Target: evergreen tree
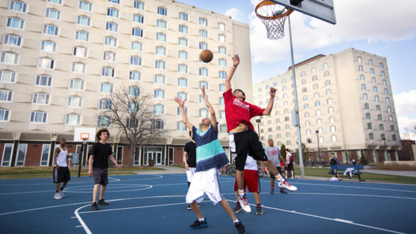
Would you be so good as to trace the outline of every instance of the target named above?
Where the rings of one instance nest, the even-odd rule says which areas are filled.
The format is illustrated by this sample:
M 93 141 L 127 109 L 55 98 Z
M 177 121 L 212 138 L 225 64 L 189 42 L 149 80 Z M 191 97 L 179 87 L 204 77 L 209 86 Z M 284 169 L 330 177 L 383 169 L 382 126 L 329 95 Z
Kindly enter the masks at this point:
M 359 161 L 360 164 L 364 165 L 368 165 L 369 163 L 365 156 L 366 155 L 362 155 Z

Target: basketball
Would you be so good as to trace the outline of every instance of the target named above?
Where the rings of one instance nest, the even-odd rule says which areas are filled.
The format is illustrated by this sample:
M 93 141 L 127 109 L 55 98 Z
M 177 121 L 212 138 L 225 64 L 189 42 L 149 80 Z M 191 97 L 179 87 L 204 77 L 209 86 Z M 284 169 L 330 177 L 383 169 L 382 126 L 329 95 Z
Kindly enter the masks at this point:
M 212 61 L 213 57 L 213 55 L 212 51 L 211 51 L 207 49 L 203 50 L 200 54 L 200 58 L 203 62 L 208 63 L 211 61 Z

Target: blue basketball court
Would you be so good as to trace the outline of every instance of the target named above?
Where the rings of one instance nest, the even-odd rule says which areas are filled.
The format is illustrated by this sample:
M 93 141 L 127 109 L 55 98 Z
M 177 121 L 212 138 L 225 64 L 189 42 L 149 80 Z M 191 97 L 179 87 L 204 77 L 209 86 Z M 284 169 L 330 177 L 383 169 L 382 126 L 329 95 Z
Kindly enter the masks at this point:
M 73 177 L 65 190 L 66 199 L 54 200 L 54 185 L 51 178 L 10 180 L 0 180 L 0 213 L 1 233 L 139 233 L 222 233 L 237 233 L 230 218 L 218 203 L 215 207 L 207 198 L 201 205 L 201 211 L 208 221 L 208 227 L 200 230 L 188 230 L 188 226 L 196 220 L 195 213 L 186 209 L 185 198 L 187 184 L 185 174 L 155 175 L 111 176 L 105 197 L 110 206 L 100 206 L 100 211 L 91 211 L 93 179 L 88 177 Z M 247 195 L 253 210 L 251 213 L 241 213 L 237 214 L 247 228 L 249 233 L 387 233 L 416 233 L 415 213 L 416 209 L 416 186 L 362 182 L 336 182 L 294 179 L 289 182 L 298 187 L 297 193 L 280 194 L 277 188 L 274 195 L 269 194 L 270 188 L 269 180 L 262 178 L 261 183 L 262 189 L 261 198 L 264 214 L 260 216 L 255 214 L 255 202 L 252 194 Z M 235 197 L 233 189 L 234 177 L 220 176 L 222 192 L 233 208 L 235 204 Z

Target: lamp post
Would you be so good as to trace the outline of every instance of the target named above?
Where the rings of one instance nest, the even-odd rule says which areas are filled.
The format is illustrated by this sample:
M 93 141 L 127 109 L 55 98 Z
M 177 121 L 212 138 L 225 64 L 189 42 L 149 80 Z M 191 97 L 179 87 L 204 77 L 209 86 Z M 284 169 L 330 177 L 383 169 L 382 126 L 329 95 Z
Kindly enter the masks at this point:
M 387 154 L 386 149 L 387 151 L 386 143 L 386 139 L 384 136 L 382 139 L 384 142 L 384 147 L 385 145 L 384 150 L 384 160 L 387 161 Z
M 261 141 L 260 129 L 260 125 L 261 119 L 259 118 L 257 119 L 256 120 L 258 126 L 258 130 L 259 140 Z
M 316 130 L 315 132 L 317 135 L 318 151 L 318 157 L 321 164 L 320 157 L 320 152 L 319 141 L 319 137 L 318 133 L 319 135 L 319 130 Z

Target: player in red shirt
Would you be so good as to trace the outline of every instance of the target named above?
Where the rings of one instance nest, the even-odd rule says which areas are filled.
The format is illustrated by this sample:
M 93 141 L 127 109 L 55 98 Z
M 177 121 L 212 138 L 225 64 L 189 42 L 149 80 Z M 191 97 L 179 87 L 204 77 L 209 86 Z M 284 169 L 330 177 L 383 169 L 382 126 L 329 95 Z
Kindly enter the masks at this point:
M 244 191 L 244 168 L 248 154 L 256 160 L 263 161 L 271 173 L 276 176 L 279 186 L 279 187 L 287 189 L 291 191 L 296 191 L 297 188 L 288 183 L 280 174 L 272 162 L 268 160 L 261 143 L 256 132 L 254 132 L 254 128 L 250 121 L 252 117 L 263 115 L 270 115 L 273 107 L 274 99 L 277 90 L 273 87 L 270 88 L 270 99 L 266 109 L 253 105 L 245 101 L 245 95 L 243 91 L 239 89 L 235 89 L 232 93 L 231 80 L 236 69 L 240 62 L 238 55 L 233 56 L 233 66 L 229 72 L 225 82 L 225 91 L 223 94 L 225 105 L 225 113 L 230 142 L 231 152 L 236 155 L 235 161 L 237 172 L 237 180 L 239 196 L 239 201 L 243 209 L 247 212 L 251 212 L 251 208 L 248 204 Z

